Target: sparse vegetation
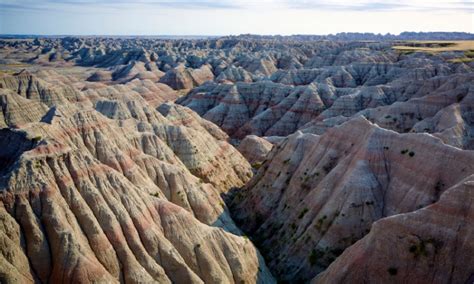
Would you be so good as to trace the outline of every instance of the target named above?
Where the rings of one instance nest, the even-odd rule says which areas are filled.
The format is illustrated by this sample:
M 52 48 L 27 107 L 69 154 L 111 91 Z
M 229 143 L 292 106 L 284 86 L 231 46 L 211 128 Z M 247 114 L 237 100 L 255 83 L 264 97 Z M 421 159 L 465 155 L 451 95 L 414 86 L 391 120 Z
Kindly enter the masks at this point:
M 308 258 L 309 262 L 311 265 L 312 266 L 313 266 L 317 264 L 317 261 L 320 256 L 320 254 L 314 249 L 313 249 L 310 254 Z
M 34 160 L 34 167 L 39 169 L 40 168 L 42 167 L 41 162 L 38 160 Z
M 417 258 L 421 256 L 427 257 L 432 253 L 436 254 L 438 250 L 442 247 L 443 243 L 442 242 L 432 238 L 428 239 L 425 240 L 421 239 L 420 239 L 418 243 L 412 244 L 409 248 L 409 252 L 412 253 L 415 258 Z
M 303 218 L 306 213 L 308 212 L 308 208 L 304 208 L 299 215 L 298 218 L 299 219 Z
M 397 45 L 393 46 L 393 50 L 394 49 L 401 53 L 405 54 L 409 54 L 414 52 L 435 53 L 449 51 L 472 51 L 474 48 L 474 41 L 468 41 L 461 40 L 459 41 L 405 41 L 401 42 Z
M 35 143 L 37 143 L 42 140 L 42 136 L 36 136 L 32 138 L 32 141 Z
M 257 170 L 262 166 L 262 163 L 257 163 L 259 162 L 252 164 L 252 167 Z
M 318 219 L 315 225 L 315 228 L 319 231 L 321 232 L 322 230 L 323 225 L 324 221 L 324 218 L 319 218 L 321 219 Z

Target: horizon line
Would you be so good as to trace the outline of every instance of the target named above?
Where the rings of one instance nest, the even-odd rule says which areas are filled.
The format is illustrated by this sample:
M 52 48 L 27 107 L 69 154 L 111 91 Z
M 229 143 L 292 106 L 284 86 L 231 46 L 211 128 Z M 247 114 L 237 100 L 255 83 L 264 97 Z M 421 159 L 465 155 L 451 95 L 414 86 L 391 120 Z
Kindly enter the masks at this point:
M 354 32 L 350 31 L 346 32 L 342 31 L 341 32 L 324 34 L 308 33 L 284 34 L 267 34 L 251 33 L 229 34 L 52 34 L 30 33 L 0 33 L 0 37 L 7 36 L 33 36 L 56 37 L 103 37 L 107 36 L 114 37 L 221 37 L 244 36 L 279 36 L 283 37 L 300 36 L 333 36 L 341 34 L 366 34 L 384 36 L 390 35 L 391 36 L 399 36 L 405 33 L 428 33 L 426 34 L 445 33 L 473 35 L 474 33 L 470 32 L 462 31 L 405 31 L 398 33 L 385 32 L 387 33 L 361 32 Z

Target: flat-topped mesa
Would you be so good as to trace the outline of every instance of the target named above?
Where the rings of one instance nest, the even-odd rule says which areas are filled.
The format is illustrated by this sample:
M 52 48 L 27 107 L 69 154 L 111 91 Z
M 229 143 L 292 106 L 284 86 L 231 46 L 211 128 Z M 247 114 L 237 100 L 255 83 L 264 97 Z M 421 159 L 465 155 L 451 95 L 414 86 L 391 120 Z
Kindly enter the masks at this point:
M 360 117 L 328 130 L 321 136 L 297 132 L 273 148 L 257 173 L 243 190 L 234 194 L 231 206 L 233 217 L 251 237 L 269 261 L 268 265 L 281 280 L 302 280 L 307 281 L 325 269 L 346 249 L 369 232 L 373 222 L 388 216 L 414 211 L 436 202 L 446 189 L 456 184 L 474 172 L 474 153 L 443 144 L 441 140 L 428 134 L 399 134 L 373 125 L 364 118 Z

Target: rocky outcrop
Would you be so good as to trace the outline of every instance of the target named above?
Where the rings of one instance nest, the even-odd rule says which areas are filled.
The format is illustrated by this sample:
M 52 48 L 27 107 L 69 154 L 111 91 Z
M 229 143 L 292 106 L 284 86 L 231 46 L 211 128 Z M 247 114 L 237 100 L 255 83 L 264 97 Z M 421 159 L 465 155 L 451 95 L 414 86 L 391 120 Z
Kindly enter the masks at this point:
M 271 74 L 270 79 L 273 83 L 266 81 L 248 83 L 225 81 L 221 84 L 207 84 L 192 90 L 177 102 L 187 106 L 218 125 L 234 139 L 241 139 L 250 134 L 261 136 L 286 136 L 297 130 L 316 129 L 320 134 L 327 128 L 341 123 L 353 116 L 362 114 L 372 121 L 384 127 L 401 132 L 410 132 L 417 122 L 424 120 L 429 124 L 434 115 L 443 108 L 462 101 L 470 91 L 472 68 L 466 66 L 449 64 L 442 55 L 431 55 L 415 54 L 411 56 L 387 54 L 388 59 L 378 59 L 373 62 L 335 62 L 319 64 L 317 68 L 281 69 Z M 452 141 L 445 140 L 455 146 L 469 149 L 471 128 L 468 118 L 455 131 L 456 138 Z M 438 133 L 437 129 L 424 126 L 422 132 Z M 469 110 L 463 107 L 464 117 L 469 117 Z M 364 49 L 363 53 L 374 53 Z
M 67 102 L 79 102 L 83 99 L 83 95 L 74 88 L 66 85 L 53 85 L 32 75 L 28 71 L 23 71 L 15 76 L 5 75 L 0 76 L 0 89 L 6 89 L 34 102 L 39 102 L 44 104 L 50 106 Z
M 435 203 L 446 190 L 460 182 L 474 172 L 473 164 L 474 154 L 470 151 L 465 151 L 443 144 L 441 140 L 428 134 L 401 134 L 380 128 L 360 116 L 327 131 L 321 136 L 296 132 L 274 148 L 251 181 L 241 190 L 232 195 L 232 207 L 233 216 L 261 250 L 273 272 L 282 280 L 293 281 L 298 279 L 307 281 L 328 267 L 344 250 L 369 233 L 373 222 L 394 215 L 411 212 Z
M 6 283 L 59 282 L 107 282 L 214 283 L 231 282 L 272 283 L 273 279 L 254 245 L 242 236 L 230 217 L 220 194 L 232 187 L 241 186 L 251 176 L 250 167 L 243 157 L 225 141 L 226 135 L 215 126 L 201 119 L 189 109 L 170 104 L 160 108 L 161 113 L 154 109 L 138 92 L 99 91 L 80 94 L 89 104 L 73 104 L 63 98 L 39 121 L 35 118 L 14 131 L 7 128 L 0 131 L 0 161 L 2 166 L 0 184 L 0 237 L 1 241 L 0 280 Z M 17 109 L 18 116 L 28 113 L 29 109 Z M 12 92 L 8 95 L 30 100 Z
M 182 65 L 168 71 L 160 80 L 160 82 L 168 85 L 176 90 L 185 89 L 190 89 L 194 87 L 202 84 L 207 81 L 214 79 L 214 76 L 209 66 L 205 65 L 198 69 L 192 69 L 186 68 Z
M 178 94 L 168 86 L 160 83 L 155 83 L 149 80 L 140 80 L 136 79 L 124 84 L 118 84 L 107 86 L 96 86 L 83 88 L 83 91 L 90 99 L 95 100 L 99 99 L 103 100 L 109 98 L 114 98 L 118 99 L 122 96 L 126 98 L 129 97 L 141 97 L 140 100 L 145 105 L 144 99 L 151 107 L 156 107 L 165 102 L 172 101 L 178 97 Z
M 87 81 L 96 82 L 103 82 L 112 81 L 112 72 L 104 70 L 99 70 L 95 72 L 94 72 L 91 76 L 87 78 Z
M 216 81 L 224 83 L 225 82 L 252 82 L 253 78 L 252 74 L 241 67 L 236 67 L 232 65 L 231 65 L 217 76 Z
M 261 136 L 284 136 L 293 132 L 319 115 L 325 108 L 324 103 L 319 95 L 317 86 L 313 85 L 292 87 L 266 81 L 255 83 L 239 83 L 235 85 L 221 84 L 223 85 L 207 84 L 193 90 L 186 96 L 177 100 L 178 103 L 189 107 L 207 119 L 218 125 L 232 137 L 242 138 L 249 134 Z
M 27 99 L 21 96 L 19 96 L 10 90 L 0 88 L 0 106 L 2 110 L 0 113 L 0 127 L 3 128 L 10 127 L 17 128 L 28 123 L 32 122 L 36 122 L 40 121 L 42 117 L 47 113 L 48 107 L 40 102 Z
M 473 257 L 474 245 L 472 240 L 474 231 L 472 226 L 474 214 L 473 203 L 474 176 L 470 176 L 450 188 L 443 193 L 439 201 L 425 208 L 413 212 L 382 219 L 373 224 L 369 234 L 348 249 L 324 272 L 313 279 L 311 283 L 341 283 L 349 280 L 354 283 L 376 282 L 393 283 L 406 281 L 415 282 L 448 283 L 468 283 L 473 281 L 474 261 Z
M 239 152 L 249 161 L 251 165 L 258 168 L 262 164 L 265 159 L 267 155 L 271 150 L 273 146 L 270 142 L 264 139 L 254 135 L 249 135 L 244 138 L 240 143 L 238 147 Z
M 146 64 L 140 61 L 131 61 L 128 65 L 120 66 L 111 74 L 114 81 L 122 82 L 126 82 L 135 79 L 146 79 L 157 82 L 160 78 L 164 76 L 164 72 L 160 71 L 155 65 L 151 64 Z

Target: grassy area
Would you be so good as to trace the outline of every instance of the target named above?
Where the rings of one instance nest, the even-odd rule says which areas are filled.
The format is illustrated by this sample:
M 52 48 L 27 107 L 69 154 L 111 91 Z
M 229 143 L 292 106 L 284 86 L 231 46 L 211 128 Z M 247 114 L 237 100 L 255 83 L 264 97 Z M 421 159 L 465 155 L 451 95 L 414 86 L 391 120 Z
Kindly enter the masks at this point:
M 432 54 L 449 51 L 464 51 L 464 56 L 457 58 L 451 59 L 448 61 L 455 63 L 465 63 L 474 61 L 474 41 L 407 41 L 405 42 L 399 42 L 395 46 L 391 47 L 401 54 L 407 55 L 416 52 L 422 52 Z
M 463 51 L 474 52 L 474 41 L 408 41 L 404 42 L 399 42 L 391 48 L 404 52 L 426 52 L 433 53 L 449 51 Z

